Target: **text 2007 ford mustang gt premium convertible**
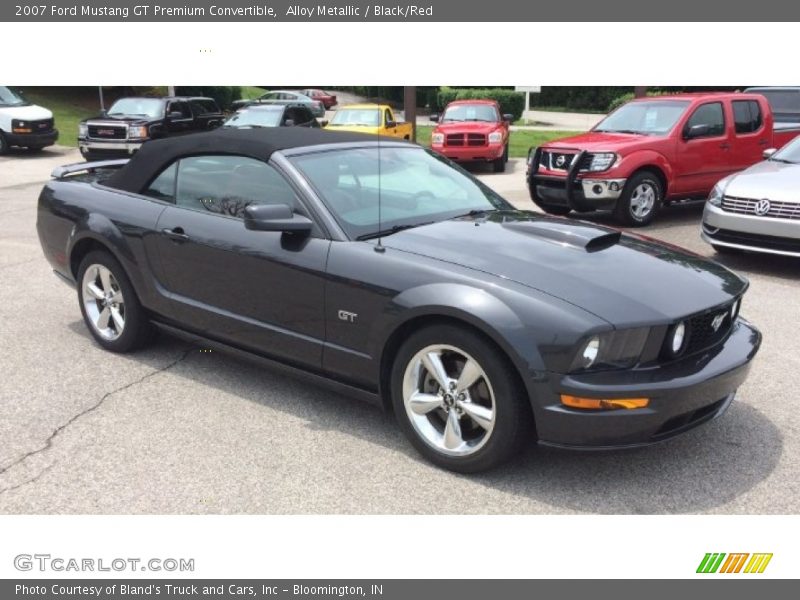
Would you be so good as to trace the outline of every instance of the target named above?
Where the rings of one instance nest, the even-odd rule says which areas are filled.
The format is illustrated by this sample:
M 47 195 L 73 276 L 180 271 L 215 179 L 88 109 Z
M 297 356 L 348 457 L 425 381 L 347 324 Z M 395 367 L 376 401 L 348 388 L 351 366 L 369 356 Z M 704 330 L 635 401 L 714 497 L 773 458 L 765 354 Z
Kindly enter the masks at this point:
M 508 458 L 528 440 L 564 447 L 609 448 L 647 444 L 673 436 L 721 414 L 729 405 L 760 345 L 760 333 L 738 314 L 747 282 L 716 263 L 645 238 L 594 225 L 519 211 L 458 167 L 416 145 L 353 134 L 289 128 L 281 131 L 223 130 L 148 143 L 131 159 L 58 168 L 40 196 L 37 228 L 44 252 L 58 275 L 77 286 L 79 305 L 89 330 L 100 345 L 113 352 L 128 352 L 147 342 L 154 326 L 290 370 L 390 406 L 414 446 L 435 464 L 464 473 L 489 468 Z

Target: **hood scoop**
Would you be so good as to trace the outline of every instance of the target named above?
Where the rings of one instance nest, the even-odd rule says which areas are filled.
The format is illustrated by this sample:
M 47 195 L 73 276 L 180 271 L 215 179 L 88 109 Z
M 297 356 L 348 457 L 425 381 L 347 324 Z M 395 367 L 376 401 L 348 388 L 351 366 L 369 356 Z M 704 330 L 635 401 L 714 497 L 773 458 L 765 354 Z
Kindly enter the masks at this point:
M 570 222 L 559 219 L 550 220 L 538 219 L 534 221 L 521 221 L 503 223 L 503 227 L 509 230 L 524 234 L 533 235 L 553 243 L 585 250 L 587 252 L 596 252 L 613 246 L 619 242 L 622 234 L 618 231 L 575 222 Z

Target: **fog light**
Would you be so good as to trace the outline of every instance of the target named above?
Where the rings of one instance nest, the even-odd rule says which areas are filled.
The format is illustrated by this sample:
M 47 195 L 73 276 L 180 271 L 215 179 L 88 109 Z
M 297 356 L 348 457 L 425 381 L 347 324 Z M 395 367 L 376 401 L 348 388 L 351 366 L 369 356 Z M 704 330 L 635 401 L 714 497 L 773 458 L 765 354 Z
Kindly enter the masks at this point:
M 604 410 L 627 409 L 633 409 L 644 408 L 648 406 L 649 402 L 649 398 L 624 398 L 606 399 L 586 398 L 563 394 L 560 397 L 562 404 L 568 407 L 589 410 Z
M 677 354 L 681 349 L 684 343 L 686 327 L 684 322 L 680 322 L 674 330 L 671 343 L 671 349 L 673 354 Z
M 596 195 L 600 195 L 601 194 L 603 190 L 601 185 L 597 184 L 595 184 L 592 189 L 593 191 Z

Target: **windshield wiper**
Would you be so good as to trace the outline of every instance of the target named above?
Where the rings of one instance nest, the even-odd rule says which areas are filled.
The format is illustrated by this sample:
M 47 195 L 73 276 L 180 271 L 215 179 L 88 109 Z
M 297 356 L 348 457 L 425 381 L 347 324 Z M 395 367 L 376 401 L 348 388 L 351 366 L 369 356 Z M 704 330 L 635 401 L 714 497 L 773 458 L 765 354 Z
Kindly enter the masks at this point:
M 640 135 L 650 135 L 646 132 L 629 129 L 596 129 L 593 131 L 601 132 L 618 133 Z
M 491 209 L 473 209 L 468 212 L 464 214 L 458 215 L 452 218 L 457 218 L 477 216 L 481 216 L 491 212 L 496 212 L 500 209 L 493 208 Z
M 780 158 L 770 157 L 768 160 L 785 164 L 797 164 L 795 162 Z
M 434 222 L 432 221 L 411 224 L 395 225 L 388 229 L 361 235 L 355 238 L 358 241 L 367 240 L 390 235 L 402 231 L 431 224 Z

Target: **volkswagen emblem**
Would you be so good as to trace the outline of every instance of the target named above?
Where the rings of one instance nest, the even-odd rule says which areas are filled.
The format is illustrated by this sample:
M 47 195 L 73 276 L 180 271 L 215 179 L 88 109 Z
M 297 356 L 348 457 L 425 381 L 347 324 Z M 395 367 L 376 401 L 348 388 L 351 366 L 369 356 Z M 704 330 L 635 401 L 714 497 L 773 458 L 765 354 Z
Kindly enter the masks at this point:
M 566 157 L 563 155 L 558 155 L 556 159 L 555 163 L 557 167 L 562 167 L 565 165 L 566 161 Z
M 756 204 L 754 210 L 756 215 L 760 216 L 764 216 L 770 211 L 771 205 L 768 199 L 760 199 Z
M 715 316 L 711 323 L 711 326 L 714 332 L 717 332 L 721 326 L 724 320 L 728 313 L 722 312 Z

